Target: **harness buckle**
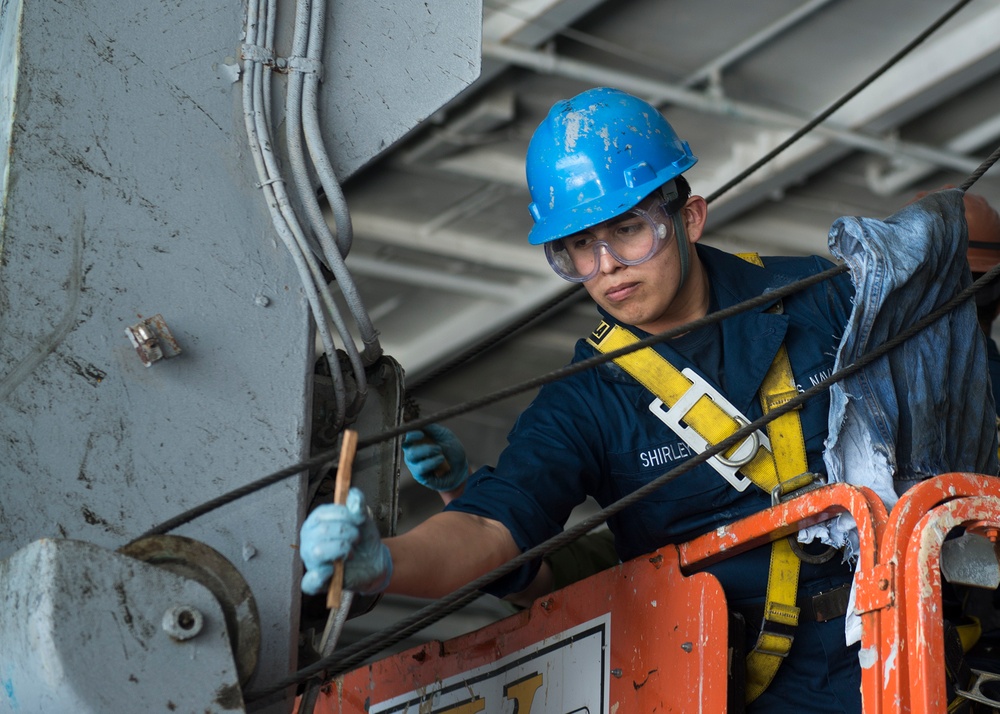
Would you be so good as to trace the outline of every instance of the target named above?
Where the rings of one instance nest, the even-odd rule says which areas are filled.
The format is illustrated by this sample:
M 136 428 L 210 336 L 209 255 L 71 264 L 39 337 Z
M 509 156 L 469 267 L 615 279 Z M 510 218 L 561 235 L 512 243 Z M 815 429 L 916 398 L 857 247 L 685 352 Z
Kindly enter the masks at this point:
M 778 634 L 768 632 L 763 634 L 753 648 L 752 652 L 762 655 L 777 657 L 782 659 L 787 658 L 794 639 L 794 635 Z M 765 644 L 771 641 L 771 645 Z
M 654 399 L 649 405 L 649 410 L 655 415 L 697 453 L 702 453 L 713 444 L 683 421 L 702 396 L 707 397 L 729 416 L 736 421 L 741 428 L 749 424 L 749 420 L 717 390 L 691 368 L 683 368 L 682 373 L 692 384 L 671 408 L 665 408 L 661 399 Z M 739 469 L 752 461 L 762 446 L 769 451 L 771 447 L 768 437 L 758 429 L 746 437 L 728 458 L 718 453 L 706 461 L 729 483 L 741 493 L 753 482 L 748 478 L 739 474 Z
M 796 497 L 818 489 L 826 485 L 826 482 L 822 475 L 811 472 L 804 472 L 776 485 L 771 492 L 772 507 L 776 507 L 789 497 Z M 819 553 L 811 553 L 805 550 L 799 542 L 796 534 L 790 534 L 787 538 L 791 550 L 801 561 L 812 564 L 821 564 L 827 562 L 837 553 L 839 549 L 829 544 L 826 549 Z
M 826 485 L 825 479 L 819 474 L 807 471 L 785 481 L 778 483 L 771 491 L 771 498 L 772 506 L 777 506 L 788 497 L 801 495 Z
M 794 636 L 800 613 L 800 609 L 794 605 L 785 605 L 775 602 L 770 602 L 765 605 L 764 614 L 756 642 L 753 647 L 752 652 L 762 655 L 774 656 L 782 658 L 787 657 L 794 641 Z

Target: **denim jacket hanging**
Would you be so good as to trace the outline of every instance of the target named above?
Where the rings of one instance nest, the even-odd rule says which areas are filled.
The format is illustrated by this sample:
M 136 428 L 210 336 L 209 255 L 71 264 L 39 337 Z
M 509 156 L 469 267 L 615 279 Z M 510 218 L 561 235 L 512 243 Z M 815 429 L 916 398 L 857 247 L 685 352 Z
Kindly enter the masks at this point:
M 986 342 L 978 324 L 971 299 L 862 370 L 832 386 L 829 430 L 824 458 L 830 480 L 872 487 L 890 509 L 900 494 L 919 481 L 945 472 L 962 471 L 992 474 L 998 473 L 996 415 L 988 374 Z M 838 218 L 829 235 L 830 251 L 847 263 L 856 289 L 855 304 L 836 356 L 836 370 L 848 365 L 939 307 L 972 282 L 966 260 L 967 234 L 962 191 L 955 189 L 930 194 L 883 221 L 867 218 Z
M 829 430 L 823 455 L 829 481 L 872 487 L 890 510 L 905 490 L 919 481 L 955 470 L 997 475 L 997 417 L 989 379 L 986 341 L 977 322 L 974 303 L 971 299 L 858 372 L 834 384 L 830 390 Z M 939 307 L 972 282 L 966 258 L 967 234 L 962 191 L 956 189 L 931 193 L 882 221 L 870 218 L 844 217 L 834 222 L 829 235 L 830 252 L 847 263 L 856 291 L 854 305 L 836 355 L 835 371 L 847 366 Z M 804 543 L 815 538 L 845 549 L 845 557 L 853 560 L 857 553 L 857 536 L 853 518 L 847 514 L 799 533 Z M 847 617 L 847 642 L 860 639 L 860 619 Z

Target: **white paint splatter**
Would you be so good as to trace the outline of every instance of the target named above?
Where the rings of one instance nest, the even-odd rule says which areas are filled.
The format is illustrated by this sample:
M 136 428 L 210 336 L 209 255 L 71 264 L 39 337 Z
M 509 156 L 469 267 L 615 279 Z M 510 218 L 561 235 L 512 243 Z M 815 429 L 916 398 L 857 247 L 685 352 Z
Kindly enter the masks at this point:
M 866 648 L 860 650 L 858 655 L 860 664 L 863 669 L 868 669 L 874 666 L 878 658 L 876 647 L 872 647 Z
M 564 118 L 564 127 L 565 125 L 564 135 L 565 149 L 568 151 L 573 151 L 581 133 L 581 126 L 585 121 L 584 116 L 579 112 L 568 112 Z
M 898 645 L 894 643 L 886 659 L 883 669 L 883 682 L 888 681 L 889 675 L 895 668 L 896 664 L 896 660 L 898 653 Z

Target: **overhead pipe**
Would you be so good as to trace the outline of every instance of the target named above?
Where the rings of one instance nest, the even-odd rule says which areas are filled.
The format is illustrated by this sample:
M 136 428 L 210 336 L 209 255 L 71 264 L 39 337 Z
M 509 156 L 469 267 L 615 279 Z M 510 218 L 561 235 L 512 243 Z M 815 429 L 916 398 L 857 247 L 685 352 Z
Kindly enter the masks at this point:
M 477 276 L 467 277 L 457 274 L 443 273 L 439 270 L 428 269 L 354 255 L 352 259 L 352 269 L 355 273 L 423 288 L 430 286 L 434 289 L 457 293 L 464 296 L 497 301 L 510 304 L 518 304 L 523 301 L 524 291 L 523 281 L 499 283 L 489 281 Z
M 801 126 L 804 118 L 748 103 L 710 95 L 673 84 L 655 80 L 546 52 L 526 49 L 498 43 L 483 43 L 483 56 L 542 73 L 560 76 L 594 85 L 613 86 L 642 96 L 655 102 L 667 102 L 700 112 L 772 125 L 795 127 Z M 822 124 L 812 131 L 846 145 L 891 157 L 905 156 L 969 174 L 977 169 L 980 162 L 957 154 L 910 142 L 882 139 L 848 129 Z
M 875 194 L 885 196 L 896 195 L 936 170 L 935 166 L 924 163 L 888 170 L 878 166 L 871 166 L 866 173 L 866 180 L 869 187 Z M 947 149 L 958 152 L 966 152 L 975 150 L 983 146 L 994 146 L 1000 139 L 1000 115 L 996 115 L 955 136 L 944 144 Z

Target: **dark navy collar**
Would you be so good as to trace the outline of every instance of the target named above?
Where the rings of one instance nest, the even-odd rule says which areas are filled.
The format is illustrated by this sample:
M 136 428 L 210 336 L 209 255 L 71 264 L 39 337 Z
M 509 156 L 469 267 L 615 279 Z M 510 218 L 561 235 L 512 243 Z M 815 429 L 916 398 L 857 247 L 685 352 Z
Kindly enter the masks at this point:
M 757 392 L 787 332 L 788 318 L 773 309 L 780 300 L 776 299 L 722 321 L 724 365 L 727 386 L 726 395 L 745 415 L 755 400 Z M 697 245 L 698 254 L 708 274 L 709 283 L 720 310 L 732 306 L 794 281 L 795 277 L 750 263 L 740 257 L 709 246 Z M 656 349 L 663 354 L 679 369 L 691 367 L 701 372 L 685 358 L 669 346 L 669 342 L 656 344 Z M 632 326 L 621 323 L 598 306 L 603 319 L 612 324 L 621 324 L 642 339 L 648 334 Z

